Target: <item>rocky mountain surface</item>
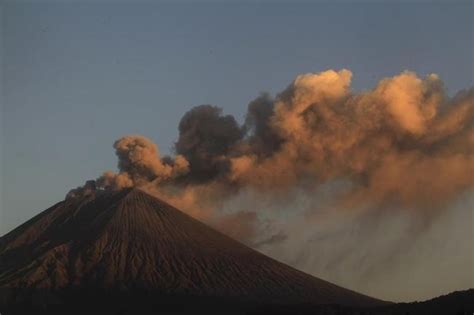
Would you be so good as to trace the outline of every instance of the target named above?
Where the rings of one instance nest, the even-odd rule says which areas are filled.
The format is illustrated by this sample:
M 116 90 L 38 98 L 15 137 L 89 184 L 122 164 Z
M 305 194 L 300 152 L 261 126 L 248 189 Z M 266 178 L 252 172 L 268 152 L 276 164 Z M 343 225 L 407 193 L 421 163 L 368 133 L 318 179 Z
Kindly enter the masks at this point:
M 49 308 L 62 306 L 92 299 L 105 307 L 109 305 L 108 298 L 120 298 L 118 304 L 130 301 L 168 306 L 172 311 L 175 304 L 225 306 L 260 307 L 270 305 L 328 305 L 365 306 L 382 304 L 379 300 L 348 290 L 299 271 L 264 255 L 218 232 L 160 200 L 138 189 L 128 189 L 116 192 L 100 191 L 80 197 L 69 198 L 51 207 L 4 236 L 0 240 L 0 307 L 7 308 L 26 306 Z

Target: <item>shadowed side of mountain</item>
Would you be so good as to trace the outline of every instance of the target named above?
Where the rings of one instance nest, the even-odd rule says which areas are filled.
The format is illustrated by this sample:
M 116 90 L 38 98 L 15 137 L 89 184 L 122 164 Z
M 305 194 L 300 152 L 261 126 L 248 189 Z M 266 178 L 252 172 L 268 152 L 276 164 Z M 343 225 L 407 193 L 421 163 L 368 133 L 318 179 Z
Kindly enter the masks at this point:
M 118 295 L 129 301 L 139 300 L 144 296 L 158 303 L 188 299 L 195 301 L 224 301 L 227 306 L 231 300 L 238 304 L 304 304 L 379 305 L 380 301 L 337 286 L 299 271 L 266 256 L 220 233 L 160 200 L 137 189 L 116 192 L 99 192 L 94 195 L 81 198 L 71 198 L 55 205 L 0 239 L 0 287 L 9 301 L 16 300 L 30 301 L 40 296 L 49 301 L 73 301 L 77 297 L 93 291 L 102 292 L 105 300 L 107 295 Z

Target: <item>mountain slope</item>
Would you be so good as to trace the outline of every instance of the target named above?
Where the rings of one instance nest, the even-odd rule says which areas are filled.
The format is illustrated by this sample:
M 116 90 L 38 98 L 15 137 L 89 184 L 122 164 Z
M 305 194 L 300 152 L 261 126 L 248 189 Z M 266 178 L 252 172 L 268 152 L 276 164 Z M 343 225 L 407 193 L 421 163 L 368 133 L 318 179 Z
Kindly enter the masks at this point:
M 0 290 L 32 290 L 96 289 L 129 291 L 138 290 L 152 291 L 156 295 L 237 298 L 259 301 L 259 303 L 287 303 L 362 305 L 373 305 L 381 302 L 313 277 L 274 260 L 218 232 L 158 199 L 136 189 L 117 192 L 100 192 L 90 196 L 68 199 L 53 206 L 0 239 Z

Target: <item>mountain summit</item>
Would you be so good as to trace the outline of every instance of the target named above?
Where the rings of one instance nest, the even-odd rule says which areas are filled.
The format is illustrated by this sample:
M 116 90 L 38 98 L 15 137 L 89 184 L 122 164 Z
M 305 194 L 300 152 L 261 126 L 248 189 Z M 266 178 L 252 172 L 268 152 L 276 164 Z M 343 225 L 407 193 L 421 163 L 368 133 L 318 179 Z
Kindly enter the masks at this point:
M 380 301 L 343 288 L 301 272 L 266 256 L 220 233 L 162 201 L 138 189 L 129 189 L 116 192 L 101 191 L 86 196 L 69 198 L 51 207 L 4 236 L 0 240 L 0 289 L 8 298 L 17 300 L 27 292 L 55 292 L 55 300 L 61 300 L 61 292 L 95 290 L 106 292 L 144 292 L 156 301 L 172 296 L 181 302 L 189 298 L 196 300 L 216 299 L 263 304 L 308 304 L 375 305 Z

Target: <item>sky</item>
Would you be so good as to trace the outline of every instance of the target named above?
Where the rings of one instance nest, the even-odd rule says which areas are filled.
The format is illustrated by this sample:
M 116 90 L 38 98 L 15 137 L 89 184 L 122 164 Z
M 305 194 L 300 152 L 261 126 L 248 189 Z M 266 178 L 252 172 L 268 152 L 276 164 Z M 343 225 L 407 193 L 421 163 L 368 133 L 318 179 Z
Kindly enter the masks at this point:
M 117 164 L 112 145 L 116 139 L 127 134 L 144 134 L 158 144 L 161 152 L 170 154 L 178 134 L 177 125 L 183 114 L 194 106 L 202 104 L 218 105 L 242 122 L 249 102 L 263 92 L 277 93 L 285 88 L 297 74 L 347 68 L 354 73 L 352 89 L 361 90 L 372 88 L 381 78 L 395 75 L 404 70 L 413 70 L 421 76 L 436 73 L 442 78 L 450 95 L 473 84 L 473 2 L 387 2 L 331 3 L 327 2 L 301 3 L 257 1 L 221 3 L 213 2 L 184 2 L 173 4 L 165 2 L 57 1 L 1 1 L 0 6 L 1 115 L 0 160 L 0 235 L 4 234 L 55 203 L 62 200 L 68 191 L 108 169 L 115 170 Z

